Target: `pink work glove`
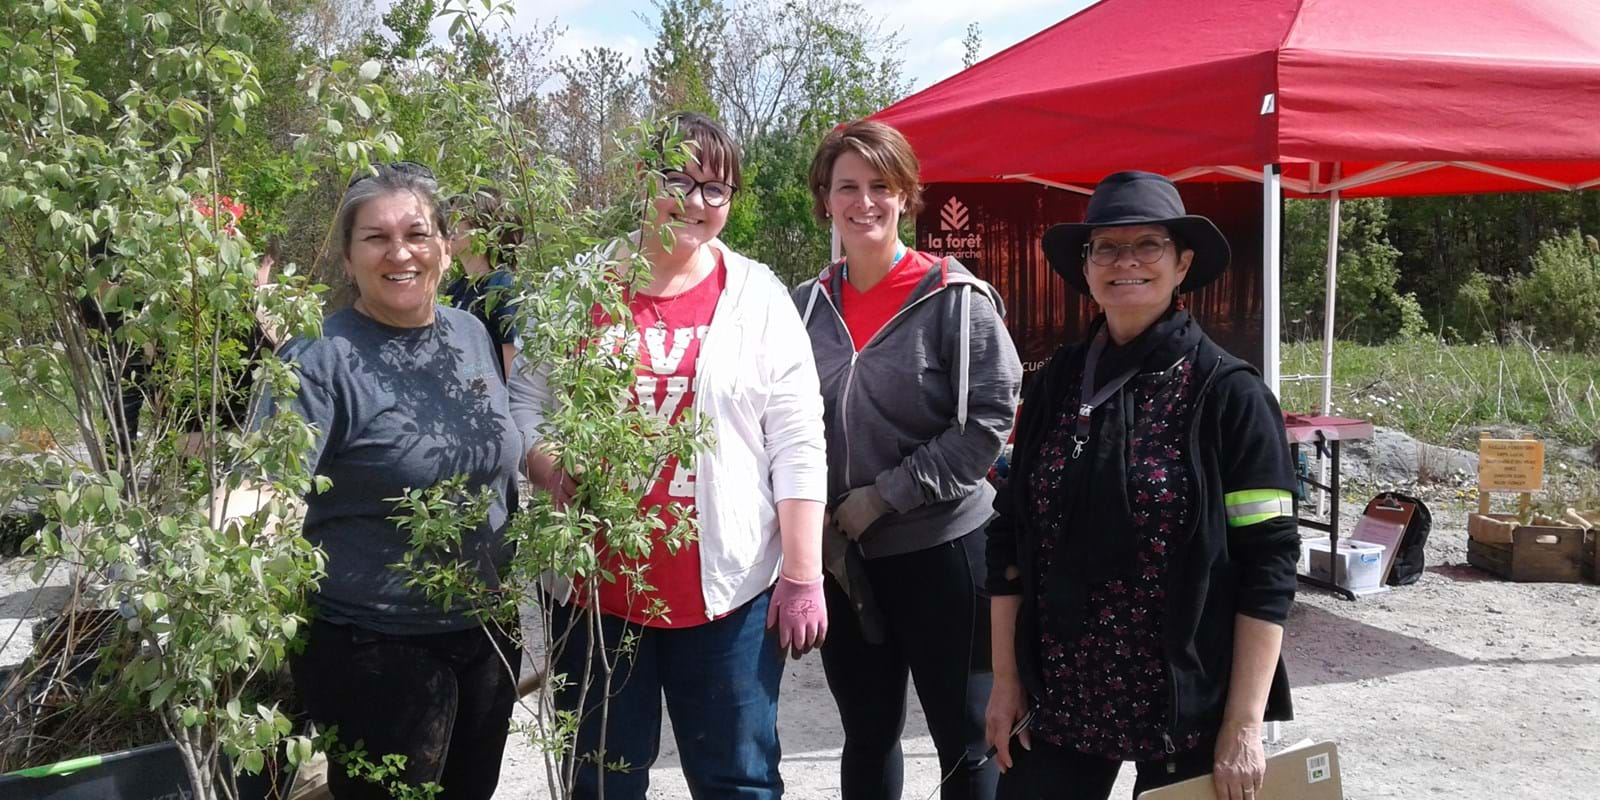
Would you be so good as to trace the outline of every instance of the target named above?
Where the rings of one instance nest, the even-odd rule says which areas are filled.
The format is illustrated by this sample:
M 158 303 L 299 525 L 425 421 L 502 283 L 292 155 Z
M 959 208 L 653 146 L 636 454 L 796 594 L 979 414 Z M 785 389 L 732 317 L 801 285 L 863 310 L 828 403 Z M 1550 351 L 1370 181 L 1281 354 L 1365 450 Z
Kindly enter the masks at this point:
M 780 647 L 797 659 L 813 648 L 821 646 L 825 640 L 828 624 L 821 576 L 811 581 L 799 582 L 780 574 L 769 604 L 766 624 L 768 628 L 777 627 Z

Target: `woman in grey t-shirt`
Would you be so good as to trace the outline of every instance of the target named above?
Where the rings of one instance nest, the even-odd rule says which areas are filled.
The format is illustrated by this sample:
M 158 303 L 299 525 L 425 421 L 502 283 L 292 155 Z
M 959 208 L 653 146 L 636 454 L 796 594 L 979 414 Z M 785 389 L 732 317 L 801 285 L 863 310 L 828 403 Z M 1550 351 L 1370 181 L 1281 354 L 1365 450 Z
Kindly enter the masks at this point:
M 351 183 L 336 219 L 347 272 L 360 292 L 354 305 L 327 318 L 321 337 L 287 344 L 283 357 L 296 363 L 302 387 L 291 407 L 319 430 L 313 454 L 315 474 L 332 479 L 330 490 L 306 496 L 305 536 L 327 553 L 327 575 L 312 598 L 315 616 L 302 653 L 290 659 L 296 686 L 309 716 L 325 726 L 337 725 L 339 748 L 360 745 L 375 764 L 390 753 L 407 757 L 402 777 L 408 784 L 439 783 L 450 798 L 490 798 L 496 786 L 521 657 L 517 645 L 501 632 L 515 629 L 515 619 L 487 628 L 458 603 L 448 608 L 427 596 L 398 565 L 408 551 L 408 534 L 397 526 L 395 497 L 463 475 L 473 490 L 494 486 L 497 497 L 482 524 L 462 535 L 462 556 L 494 587 L 510 559 L 503 532 L 516 501 L 516 476 L 523 449 L 497 366 L 499 356 L 484 327 L 470 313 L 436 305 L 436 290 L 449 258 L 445 223 L 432 174 L 418 164 L 385 165 Z M 329 782 L 337 798 L 388 797 L 383 788 L 332 769 Z

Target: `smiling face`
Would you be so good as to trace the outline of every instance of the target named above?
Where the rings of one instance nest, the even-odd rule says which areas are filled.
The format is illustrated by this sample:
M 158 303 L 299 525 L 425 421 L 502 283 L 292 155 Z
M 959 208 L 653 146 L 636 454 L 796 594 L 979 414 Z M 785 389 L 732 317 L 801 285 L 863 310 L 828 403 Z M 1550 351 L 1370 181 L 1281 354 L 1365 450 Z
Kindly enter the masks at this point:
M 435 226 L 433 210 L 424 199 L 409 191 L 395 191 L 368 200 L 356 213 L 345 263 L 346 272 L 359 288 L 358 310 L 377 321 L 396 327 L 418 327 L 432 322 L 438 284 L 449 262 L 448 245 L 442 231 Z
M 725 203 L 720 206 L 710 206 L 705 201 L 705 187 L 697 186 L 684 195 L 670 190 L 652 200 L 650 224 L 657 229 L 670 223 L 670 250 L 674 253 L 692 253 L 719 236 L 726 224 L 731 204 Z M 715 172 L 705 167 L 697 160 L 692 159 L 677 172 L 701 184 L 711 181 L 733 184 L 733 176 Z M 663 252 L 668 249 L 663 242 Z
M 840 235 L 841 244 L 846 253 L 884 249 L 898 239 L 898 224 L 907 202 L 904 193 L 894 190 L 883 175 L 857 153 L 847 150 L 834 161 L 826 201 L 826 209 Z
M 1095 228 L 1089 238 L 1089 250 L 1116 251 L 1112 263 L 1103 265 L 1090 258 L 1085 258 L 1084 273 L 1091 295 L 1109 316 L 1130 312 L 1142 313 L 1165 311 L 1186 276 L 1194 256 L 1193 250 L 1178 251 L 1169 231 L 1160 225 Z M 1138 254 L 1141 249 L 1152 255 L 1159 244 L 1159 257 L 1150 263 L 1142 263 Z

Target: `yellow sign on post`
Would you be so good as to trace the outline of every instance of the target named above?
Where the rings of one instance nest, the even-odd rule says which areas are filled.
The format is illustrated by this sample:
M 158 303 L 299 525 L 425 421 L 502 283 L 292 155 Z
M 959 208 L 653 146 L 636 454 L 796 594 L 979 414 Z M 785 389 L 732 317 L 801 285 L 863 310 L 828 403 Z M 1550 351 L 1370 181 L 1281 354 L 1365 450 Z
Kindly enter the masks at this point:
M 1523 492 L 1541 491 L 1544 463 L 1544 443 L 1530 439 L 1497 439 L 1481 438 L 1479 442 L 1479 454 L 1478 475 L 1480 492 L 1508 491 Z

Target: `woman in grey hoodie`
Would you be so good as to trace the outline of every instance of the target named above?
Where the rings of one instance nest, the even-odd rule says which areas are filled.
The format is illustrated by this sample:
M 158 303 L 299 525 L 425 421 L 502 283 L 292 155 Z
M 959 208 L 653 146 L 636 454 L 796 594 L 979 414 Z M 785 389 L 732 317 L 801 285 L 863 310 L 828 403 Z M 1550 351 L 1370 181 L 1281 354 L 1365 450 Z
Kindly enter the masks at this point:
M 920 206 L 916 158 L 902 134 L 880 123 L 860 120 L 838 128 L 825 139 L 813 160 L 809 179 L 817 218 L 833 224 L 846 256 L 795 291 L 815 355 L 825 404 L 830 512 L 824 546 L 830 634 L 823 647 L 823 663 L 845 729 L 841 782 L 843 799 L 900 797 L 903 767 L 899 741 L 905 715 L 907 676 L 913 677 L 945 775 L 943 798 L 993 798 L 994 767 L 984 765 L 984 711 L 992 681 L 988 657 L 988 598 L 980 591 L 985 534 L 994 491 L 985 479 L 1013 424 L 1022 371 L 995 291 L 956 262 L 905 248 L 896 234 L 902 217 Z

